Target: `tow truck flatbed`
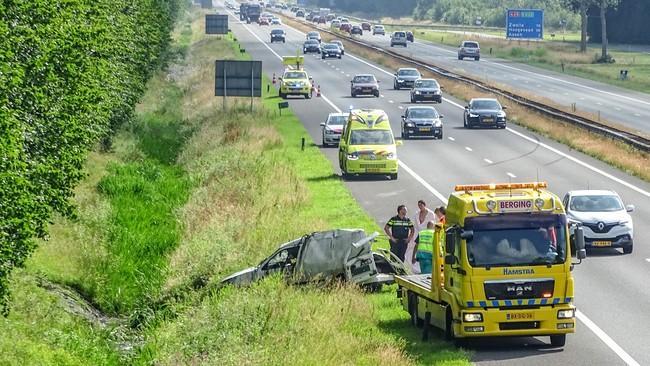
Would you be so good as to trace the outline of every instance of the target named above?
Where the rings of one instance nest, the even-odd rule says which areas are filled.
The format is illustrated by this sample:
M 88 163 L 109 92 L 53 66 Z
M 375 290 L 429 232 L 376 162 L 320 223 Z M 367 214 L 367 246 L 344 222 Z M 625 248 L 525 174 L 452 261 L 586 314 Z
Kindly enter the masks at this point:
M 418 286 L 420 288 L 427 293 L 431 291 L 431 282 L 432 274 L 416 274 L 414 275 L 409 275 L 395 276 L 403 281 L 413 285 L 414 288 L 410 288 L 415 291 Z

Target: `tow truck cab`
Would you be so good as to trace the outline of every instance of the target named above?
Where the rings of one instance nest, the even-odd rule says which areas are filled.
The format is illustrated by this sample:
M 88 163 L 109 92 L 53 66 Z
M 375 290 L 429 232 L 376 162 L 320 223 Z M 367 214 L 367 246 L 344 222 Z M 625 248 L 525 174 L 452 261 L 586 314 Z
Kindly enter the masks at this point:
M 409 312 L 414 323 L 425 325 L 425 336 L 429 326 L 441 327 L 449 340 L 476 337 L 501 336 L 550 336 L 552 346 L 565 345 L 566 334 L 575 332 L 574 280 L 572 274 L 571 247 L 575 245 L 579 261 L 585 258 L 584 239 L 581 228 L 575 228 L 574 243 L 570 243 L 566 214 L 559 198 L 548 190 L 545 182 L 478 185 L 458 185 L 449 197 L 445 227 L 436 226 L 432 273 L 397 277 L 398 295 L 405 310 Z

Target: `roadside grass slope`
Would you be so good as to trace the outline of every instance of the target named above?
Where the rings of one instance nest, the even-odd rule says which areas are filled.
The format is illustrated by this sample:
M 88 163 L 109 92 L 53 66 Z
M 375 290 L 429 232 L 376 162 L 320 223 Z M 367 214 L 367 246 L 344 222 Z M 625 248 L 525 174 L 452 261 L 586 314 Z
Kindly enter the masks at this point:
M 420 364 L 466 365 L 470 356 L 443 341 L 419 342 L 419 332 L 408 325 L 408 315 L 400 308 L 392 287 L 378 294 L 365 294 L 353 287 L 291 287 L 275 276 L 247 288 L 218 288 L 219 279 L 233 271 L 258 263 L 281 243 L 313 231 L 337 227 L 359 227 L 369 231 L 379 230 L 377 224 L 359 207 L 295 116 L 287 112 L 280 117 L 271 111 L 278 100 L 267 94 L 250 113 L 247 103 L 229 99 L 227 111 L 213 95 L 214 59 L 241 57 L 233 40 L 204 37 L 202 12 L 195 8 L 184 16 L 173 35 L 175 40 L 172 52 L 180 58 L 150 81 L 148 91 L 137 111 L 137 117 L 116 136 L 113 151 L 92 153 L 85 168 L 89 175 L 76 190 L 77 220 L 57 219 L 48 241 L 43 242 L 25 269 L 14 274 L 15 295 L 11 316 L 0 320 L 0 364 L 103 365 L 128 364 L 327 364 L 376 364 L 397 365 Z M 299 148 L 302 136 L 308 141 L 304 152 Z M 79 295 L 65 296 L 75 289 Z

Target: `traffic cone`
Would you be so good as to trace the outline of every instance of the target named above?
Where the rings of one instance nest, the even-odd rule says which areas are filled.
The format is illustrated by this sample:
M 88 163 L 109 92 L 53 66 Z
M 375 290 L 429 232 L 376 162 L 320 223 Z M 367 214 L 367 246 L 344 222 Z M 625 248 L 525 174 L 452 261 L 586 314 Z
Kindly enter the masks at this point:
M 275 85 L 276 83 L 276 77 L 275 73 L 273 73 L 272 84 Z
M 319 84 L 316 90 L 317 92 L 317 97 L 320 97 L 321 95 L 321 87 Z

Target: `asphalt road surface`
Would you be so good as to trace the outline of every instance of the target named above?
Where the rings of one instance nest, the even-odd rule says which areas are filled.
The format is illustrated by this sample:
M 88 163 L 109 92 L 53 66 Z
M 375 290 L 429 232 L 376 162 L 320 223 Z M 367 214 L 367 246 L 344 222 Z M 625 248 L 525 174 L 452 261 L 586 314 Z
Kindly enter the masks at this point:
M 595 118 L 600 113 L 601 118 L 618 125 L 625 126 L 628 130 L 641 132 L 650 137 L 650 94 L 633 91 L 594 81 L 542 69 L 489 56 L 489 49 L 481 48 L 481 60 L 465 59 L 461 61 L 457 59 L 457 49 L 417 39 L 405 48 L 401 46 L 390 47 L 390 36 L 373 35 L 366 30 L 363 36 L 356 36 L 361 40 L 374 45 L 390 49 L 410 58 L 430 63 L 460 74 L 464 74 L 485 81 L 493 82 L 507 86 L 513 90 L 523 92 L 527 95 L 535 95 L 554 102 L 558 105 L 569 107 L 575 102 L 577 110 L 593 113 Z M 320 28 L 327 28 L 323 24 Z
M 400 171 L 398 180 L 392 181 L 380 177 L 354 179 L 345 183 L 359 203 L 383 226 L 398 204 L 405 203 L 413 215 L 418 198 L 426 200 L 431 207 L 444 203 L 455 184 L 547 180 L 551 189 L 561 197 L 571 189 L 615 189 L 627 204 L 635 204 L 634 218 L 636 243 L 633 255 L 623 255 L 614 249 L 593 253 L 580 265 L 575 266 L 574 273 L 576 279 L 575 302 L 579 310 L 577 333 L 567 336 L 567 345 L 562 349 L 550 348 L 548 337 L 529 338 L 488 339 L 470 343 L 469 349 L 474 352 L 473 360 L 480 365 L 522 364 L 533 365 L 563 364 L 570 365 L 599 365 L 650 364 L 649 344 L 650 336 L 650 283 L 650 252 L 646 239 L 650 231 L 650 185 L 598 161 L 513 125 L 504 130 L 466 130 L 462 128 L 462 101 L 446 97 L 442 104 L 434 105 L 444 117 L 444 140 L 408 140 L 399 149 Z M 392 70 L 387 70 L 347 53 L 342 59 L 322 60 L 315 55 L 307 55 L 305 68 L 321 87 L 324 96 L 307 100 L 299 98 L 290 100 L 290 107 L 303 123 L 312 139 L 331 162 L 335 173 L 339 173 L 336 148 L 321 148 L 321 123 L 330 112 L 347 111 L 351 105 L 357 108 L 382 108 L 388 113 L 395 134 L 399 137 L 400 117 L 409 100 L 408 90 L 392 91 Z M 271 27 L 243 24 L 230 12 L 230 27 L 242 45 L 255 60 L 262 60 L 265 73 L 279 75 L 284 70 L 280 56 L 297 54 L 305 38 L 304 34 L 287 26 L 282 26 L 287 32 L 287 43 L 269 44 Z M 374 73 L 382 83 L 381 97 L 350 98 L 349 82 L 356 73 Z

